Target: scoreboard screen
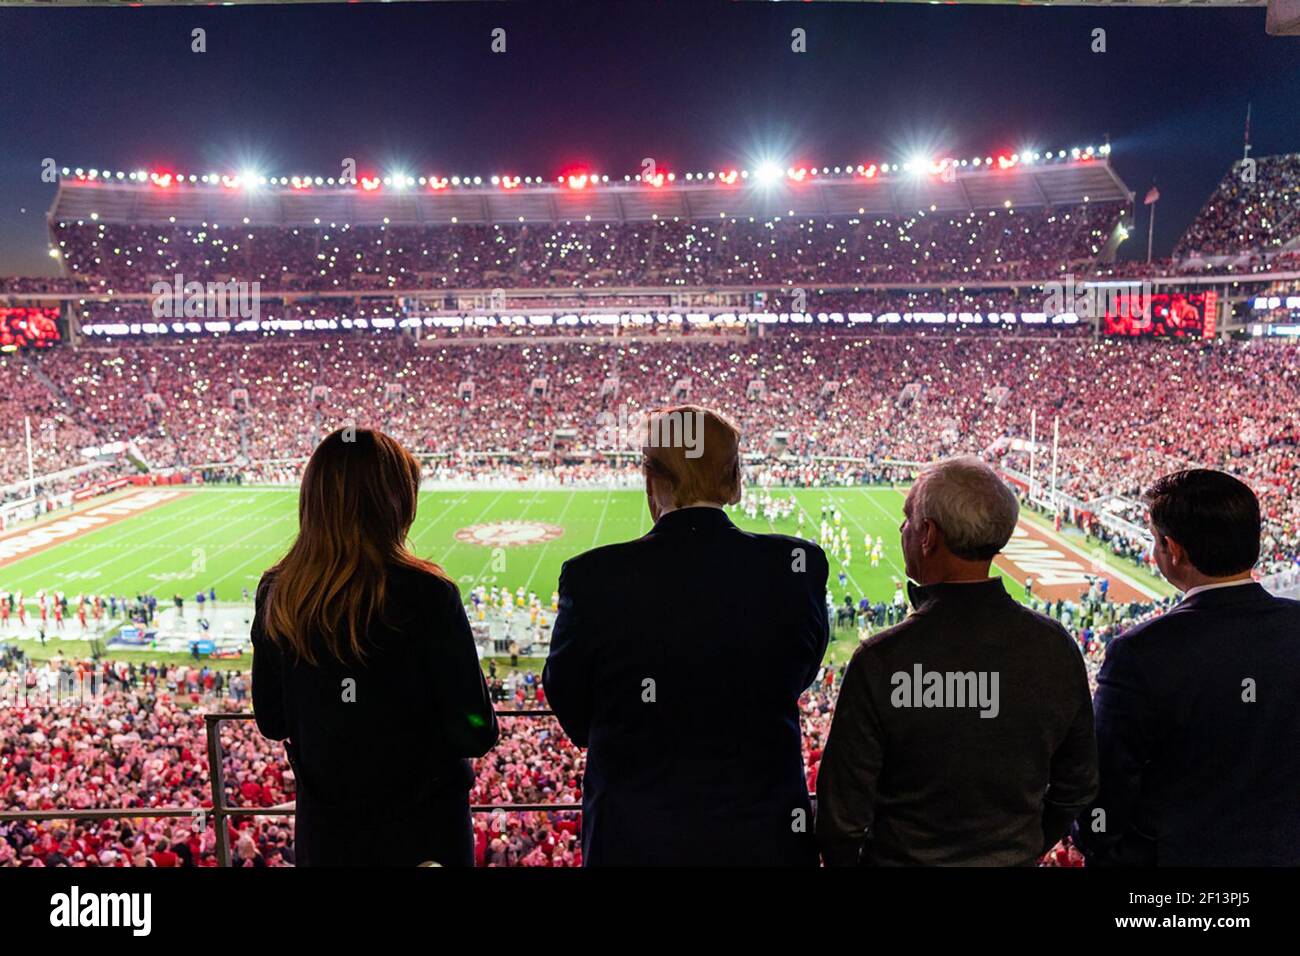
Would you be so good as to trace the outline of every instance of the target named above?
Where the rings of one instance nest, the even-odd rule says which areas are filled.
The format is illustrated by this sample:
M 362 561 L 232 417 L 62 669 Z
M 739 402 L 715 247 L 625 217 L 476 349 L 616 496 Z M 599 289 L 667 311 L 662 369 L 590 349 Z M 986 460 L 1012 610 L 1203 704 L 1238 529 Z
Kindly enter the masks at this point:
M 1121 294 L 1116 297 L 1112 307 L 1107 308 L 1103 322 L 1103 334 L 1110 336 L 1211 338 L 1214 334 L 1217 292 L 1174 293 Z
M 52 308 L 0 308 L 0 351 L 11 351 L 21 348 L 41 348 L 53 346 L 60 341 L 58 325 L 59 311 Z

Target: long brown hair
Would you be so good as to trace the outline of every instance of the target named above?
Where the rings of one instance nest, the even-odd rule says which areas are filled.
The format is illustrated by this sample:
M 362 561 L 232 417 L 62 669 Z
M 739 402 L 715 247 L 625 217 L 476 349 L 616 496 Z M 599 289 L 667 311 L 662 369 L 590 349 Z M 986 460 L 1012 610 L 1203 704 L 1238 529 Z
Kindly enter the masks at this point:
M 322 650 L 340 661 L 364 658 L 363 638 L 369 623 L 384 616 L 387 570 L 394 565 L 421 571 L 447 580 L 442 568 L 409 552 L 405 540 L 416 513 L 420 465 L 395 439 L 378 431 L 348 427 L 331 433 L 317 446 L 303 473 L 299 501 L 299 534 L 288 552 L 271 571 L 273 578 L 265 607 L 263 625 L 272 642 L 290 647 L 302 659 L 315 666 Z

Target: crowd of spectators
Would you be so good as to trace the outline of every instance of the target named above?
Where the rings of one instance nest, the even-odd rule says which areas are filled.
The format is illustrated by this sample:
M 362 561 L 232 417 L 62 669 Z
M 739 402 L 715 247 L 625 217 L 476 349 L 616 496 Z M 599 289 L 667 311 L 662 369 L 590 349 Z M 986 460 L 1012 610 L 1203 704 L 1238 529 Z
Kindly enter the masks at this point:
M 139 808 L 139 818 L 96 821 L 45 819 L 0 823 L 0 866 L 217 866 L 203 714 L 247 710 L 247 675 L 197 666 L 78 661 L 31 664 L 10 651 L 0 654 L 0 810 L 74 810 L 108 806 Z M 581 865 L 580 814 L 584 753 L 562 732 L 553 717 L 508 716 L 544 707 L 536 675 L 516 671 L 507 678 L 499 744 L 474 764 L 473 804 L 572 804 L 573 810 L 484 811 L 474 814 L 477 866 L 569 867 Z M 227 803 L 237 807 L 279 808 L 294 800 L 294 778 L 280 744 L 262 738 L 251 721 L 226 721 L 221 731 Z M 286 816 L 234 816 L 227 822 L 234 866 L 293 866 L 293 818 L 286 806 Z M 819 764 L 844 668 L 826 665 L 799 702 L 804 756 L 809 789 L 815 790 Z M 1081 865 L 1067 844 L 1044 857 L 1043 865 Z M 190 817 L 148 817 L 150 807 L 192 808 Z M 1100 647 L 1084 646 L 1090 675 L 1094 677 L 1101 660 Z
M 1256 272 L 1287 267 L 1285 245 L 1300 233 L 1300 154 L 1258 158 L 1253 180 L 1235 163 L 1177 244 L 1170 259 L 1109 263 L 1100 256 L 1127 210 L 1123 203 L 1084 203 L 1072 206 L 991 209 L 960 214 L 924 212 L 900 216 L 738 218 L 607 223 L 575 222 L 432 226 L 324 224 L 291 228 L 212 223 L 193 225 L 64 221 L 54 224 L 64 275 L 0 278 L 0 294 L 150 292 L 156 281 L 259 282 L 262 293 L 408 290 L 537 289 L 597 290 L 614 287 L 691 288 L 736 285 L 788 288 L 859 282 L 929 282 L 1049 278 L 1069 272 L 1081 275 L 1170 276 L 1219 271 Z
M 1296 251 L 1284 248 L 1300 233 L 1300 153 L 1254 158 L 1234 163 L 1176 245 L 1171 259 L 1111 264 L 1101 255 L 1129 210 L 1120 202 L 1084 202 L 1076 205 L 989 209 L 960 214 L 921 211 L 893 216 L 664 219 L 625 223 L 576 221 L 413 226 L 386 224 L 321 223 L 308 227 L 249 226 L 237 222 L 125 224 L 96 220 L 64 220 L 52 224 L 64 275 L 0 278 L 0 294 L 149 292 L 156 281 L 260 282 L 262 292 L 508 289 L 596 290 L 613 287 L 691 288 L 742 285 L 791 287 L 860 282 L 925 282 L 1048 278 L 1066 273 L 1141 277 L 1225 271 L 1248 273 L 1294 267 Z
M 85 462 L 78 450 L 94 443 L 95 433 L 79 415 L 73 414 L 48 384 L 39 380 L 34 365 L 22 352 L 0 353 L 0 446 L 5 450 L 0 456 L 0 501 L 18 495 L 3 489 L 29 478 L 27 450 L 28 431 L 30 430 L 31 473 L 36 476 L 46 475 Z
M 202 713 L 207 709 L 239 709 L 248 707 L 247 675 L 205 667 L 74 660 L 33 663 L 11 648 L 0 651 L 0 809 L 30 811 L 127 807 L 141 810 L 138 818 L 99 821 L 25 820 L 0 823 L 0 866 L 152 866 L 215 865 L 215 834 L 210 819 L 211 797 Z M 242 722 L 228 725 L 223 733 L 229 801 L 285 802 L 287 764 Z M 272 865 L 292 862 L 291 827 L 284 819 L 240 818 L 231 823 L 234 855 Z M 161 807 L 191 808 L 197 813 L 187 818 L 150 818 L 148 810 Z
M 1174 257 L 1180 260 L 1277 252 L 1300 232 L 1300 153 L 1245 159 L 1234 163 L 1175 247 Z
M 263 292 L 410 289 L 689 287 L 734 284 L 808 285 L 819 282 L 959 280 L 977 278 L 1034 278 L 1082 268 L 1100 254 L 1125 210 L 1120 203 L 1085 203 L 1074 206 L 991 209 L 956 215 L 924 212 L 891 218 L 874 217 L 687 220 L 673 219 L 620 223 L 581 222 L 432 226 L 322 224 L 311 228 L 256 227 L 213 223 L 196 226 L 165 224 L 133 225 L 81 220 L 56 222 L 54 233 L 65 269 L 64 279 L 3 280 L 2 292 L 148 292 L 158 280 L 259 282 Z
M 955 453 L 984 454 L 1025 473 L 1029 455 L 1004 439 L 1029 437 L 1031 413 L 1038 413 L 1039 477 L 1045 477 L 1053 420 L 1060 421 L 1058 489 L 1085 503 L 1108 494 L 1134 498 L 1151 476 L 1194 464 L 1237 473 L 1261 494 L 1276 551 L 1295 553 L 1300 522 L 1295 464 L 1300 432 L 1293 410 L 1300 401 L 1300 348 L 1262 341 L 1223 345 L 1108 340 L 900 336 L 836 338 L 782 334 L 680 341 L 418 344 L 407 336 L 373 334 L 252 343 L 200 340 L 179 344 L 50 350 L 37 357 L 37 368 L 73 403 L 80 426 L 102 441 L 131 440 L 153 468 L 248 465 L 251 481 L 266 467 L 286 481 L 324 433 L 347 425 L 380 427 L 429 460 L 444 478 L 470 478 L 497 470 L 501 460 L 573 467 L 569 478 L 580 481 L 582 463 L 624 464 L 611 453 L 636 451 L 635 418 L 649 408 L 684 399 L 720 409 L 742 425 L 747 448 L 796 479 L 807 469 L 788 462 L 825 460 L 816 473 L 828 482 L 876 476 L 892 462 L 924 462 Z

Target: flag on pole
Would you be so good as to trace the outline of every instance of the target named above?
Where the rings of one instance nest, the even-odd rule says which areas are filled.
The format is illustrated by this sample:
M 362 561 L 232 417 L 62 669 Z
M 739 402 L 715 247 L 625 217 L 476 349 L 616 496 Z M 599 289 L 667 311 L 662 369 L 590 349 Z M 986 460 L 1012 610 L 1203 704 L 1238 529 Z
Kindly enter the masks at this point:
M 1153 185 L 1147 193 L 1144 199 L 1144 204 L 1149 205 L 1153 204 L 1161 197 L 1157 187 Z

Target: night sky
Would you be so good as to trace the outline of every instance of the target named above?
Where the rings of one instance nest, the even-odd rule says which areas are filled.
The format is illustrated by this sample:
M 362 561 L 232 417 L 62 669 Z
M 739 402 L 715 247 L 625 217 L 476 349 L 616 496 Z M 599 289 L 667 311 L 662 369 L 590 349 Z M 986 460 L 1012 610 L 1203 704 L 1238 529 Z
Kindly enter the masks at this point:
M 484 175 L 547 175 L 579 163 L 612 176 L 638 172 L 643 156 L 677 172 L 775 161 L 824 165 L 903 160 L 918 153 L 964 156 L 1099 144 L 1109 132 L 1115 167 L 1140 198 L 1154 178 L 1163 194 L 1156 225 L 1156 255 L 1166 254 L 1229 165 L 1241 155 L 1246 103 L 1254 102 L 1251 135 L 1255 156 L 1300 150 L 1300 39 L 1266 37 L 1264 9 L 1061 9 L 938 5 L 685 3 L 674 5 L 605 3 L 536 5 L 419 3 L 227 8 L 0 9 L 0 274 L 51 273 L 44 217 L 55 191 L 39 178 L 42 157 L 63 165 L 131 170 L 159 166 L 198 174 L 256 167 L 265 174 L 338 175 L 341 158 L 355 156 L 362 171 Z M 1145 213 L 1139 211 L 1138 232 L 1122 254 L 1145 256 Z M 190 30 L 207 30 L 207 53 L 190 53 Z M 808 53 L 791 53 L 791 29 L 807 30 Z M 507 53 L 489 51 L 491 29 L 507 30 Z M 1107 30 L 1107 53 L 1091 53 L 1091 31 Z

